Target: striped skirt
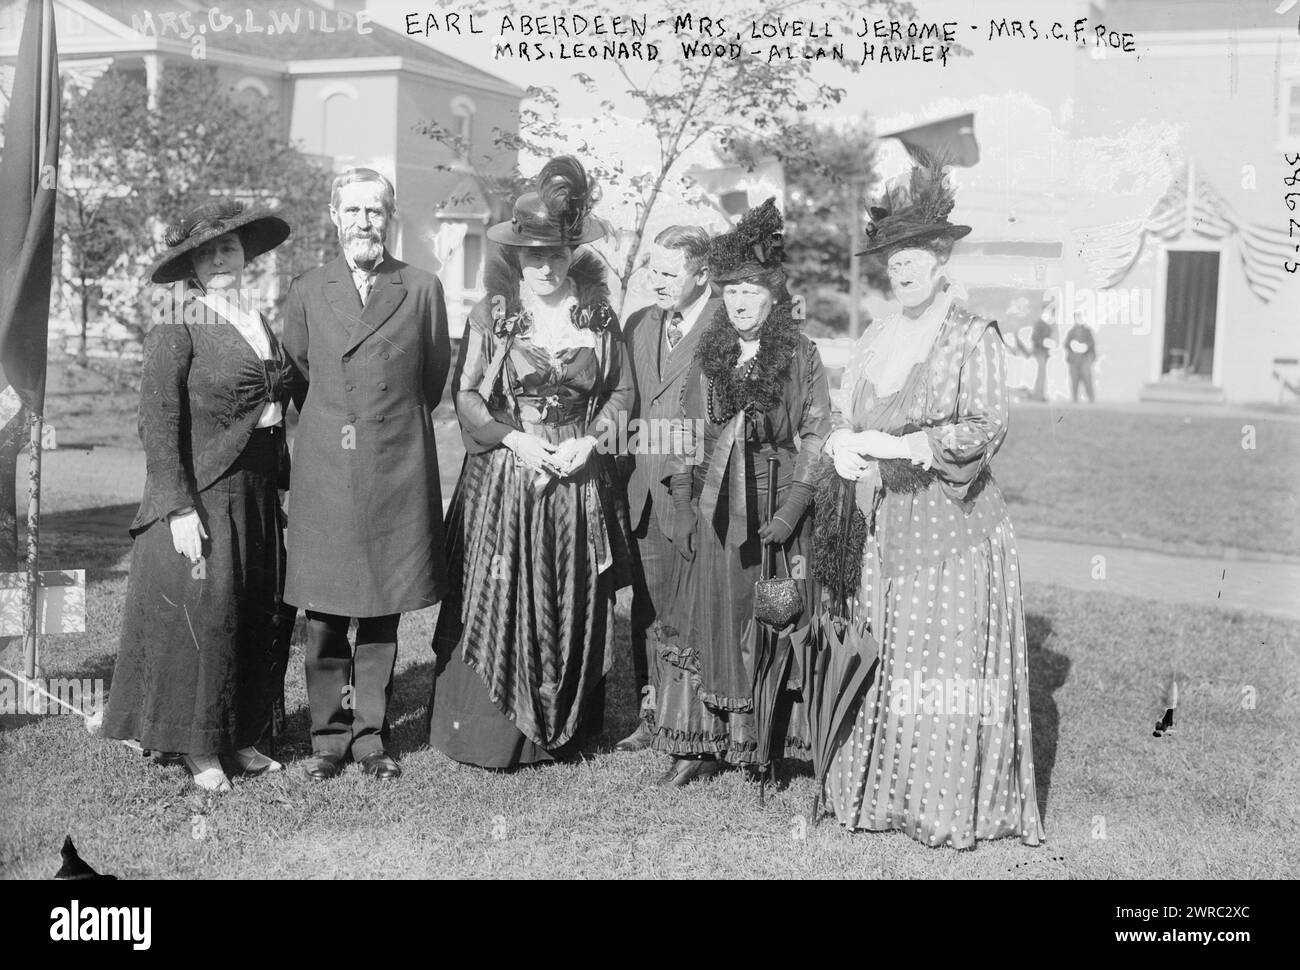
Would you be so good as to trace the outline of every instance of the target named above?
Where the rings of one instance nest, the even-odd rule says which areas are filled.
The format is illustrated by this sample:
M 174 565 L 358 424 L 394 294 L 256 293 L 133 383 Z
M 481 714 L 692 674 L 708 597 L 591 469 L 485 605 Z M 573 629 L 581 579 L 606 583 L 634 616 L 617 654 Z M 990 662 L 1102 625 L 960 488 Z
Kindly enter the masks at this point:
M 630 538 L 625 510 L 620 504 L 612 458 L 594 453 L 585 472 L 570 479 L 541 482 L 503 446 L 481 454 L 468 454 L 448 512 L 449 592 L 441 604 L 434 645 L 438 658 L 429 707 L 430 743 L 455 760 L 487 767 L 506 768 L 564 755 L 600 730 L 605 676 L 612 662 L 615 591 L 628 581 Z M 580 435 L 582 425 L 539 425 L 528 429 L 555 442 Z

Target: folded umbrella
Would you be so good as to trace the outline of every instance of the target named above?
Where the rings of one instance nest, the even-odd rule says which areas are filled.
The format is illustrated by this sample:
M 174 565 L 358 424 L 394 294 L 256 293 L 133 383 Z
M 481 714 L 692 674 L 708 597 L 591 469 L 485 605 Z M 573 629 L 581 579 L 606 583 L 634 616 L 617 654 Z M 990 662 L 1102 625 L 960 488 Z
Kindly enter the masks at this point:
M 879 648 L 869 626 L 880 623 L 883 602 L 875 595 L 866 615 L 855 617 L 851 608 L 859 585 L 864 554 L 871 555 L 866 518 L 857 506 L 855 484 L 841 478 L 829 463 L 823 468 L 817 492 L 813 573 L 823 587 L 822 608 L 796 642 L 804 675 L 804 697 L 812 743 L 815 790 L 811 814 L 814 825 L 820 818 L 825 782 L 839 733 L 855 712 L 875 673 Z M 872 584 L 879 591 L 881 582 Z
M 774 774 L 774 761 L 784 750 L 784 736 L 780 751 L 773 753 L 773 730 L 778 707 L 785 689 L 792 655 L 791 636 L 774 629 L 767 623 L 754 619 L 754 634 L 756 638 L 752 681 L 753 715 L 761 773 L 759 794 L 760 806 L 764 803 L 765 784 L 769 773 Z M 777 512 L 777 482 L 778 458 L 769 455 L 767 482 L 767 517 L 769 521 Z M 762 577 L 764 581 L 775 578 L 776 544 L 766 544 L 763 553 Z

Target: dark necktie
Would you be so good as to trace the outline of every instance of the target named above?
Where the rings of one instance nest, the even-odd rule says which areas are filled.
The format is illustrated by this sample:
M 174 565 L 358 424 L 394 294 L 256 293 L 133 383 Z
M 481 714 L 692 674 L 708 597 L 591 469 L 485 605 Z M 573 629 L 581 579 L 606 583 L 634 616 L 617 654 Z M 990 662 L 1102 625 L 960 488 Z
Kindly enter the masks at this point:
M 671 352 L 683 336 L 680 324 L 684 318 L 680 311 L 674 311 L 671 315 L 666 330 L 668 345 Z

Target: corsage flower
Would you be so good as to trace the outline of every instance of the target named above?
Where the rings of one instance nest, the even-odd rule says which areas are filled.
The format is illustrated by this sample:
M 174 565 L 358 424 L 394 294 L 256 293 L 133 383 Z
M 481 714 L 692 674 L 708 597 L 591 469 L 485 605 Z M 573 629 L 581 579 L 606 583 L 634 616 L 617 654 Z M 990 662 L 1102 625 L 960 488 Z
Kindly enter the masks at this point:
M 521 308 L 517 309 L 512 313 L 507 314 L 504 305 L 496 304 L 493 308 L 493 334 L 501 339 L 510 335 L 523 336 L 528 333 L 532 325 L 532 317 L 530 312 Z
M 595 304 L 580 306 L 575 304 L 571 311 L 572 324 L 577 328 L 599 332 L 607 330 L 614 325 L 616 319 L 613 311 L 607 302 L 601 301 Z

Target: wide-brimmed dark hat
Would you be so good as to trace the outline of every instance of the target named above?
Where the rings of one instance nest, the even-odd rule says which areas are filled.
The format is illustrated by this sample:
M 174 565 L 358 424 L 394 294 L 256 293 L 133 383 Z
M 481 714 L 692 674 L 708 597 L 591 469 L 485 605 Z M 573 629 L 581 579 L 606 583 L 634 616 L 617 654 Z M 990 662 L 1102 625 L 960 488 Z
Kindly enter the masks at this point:
M 944 236 L 954 240 L 966 236 L 972 227 L 950 223 L 947 218 L 956 201 L 941 162 L 922 163 L 915 166 L 906 182 L 892 185 L 878 204 L 867 208 L 871 220 L 867 228 L 869 246 L 855 255 L 876 254 L 903 243 L 917 243 Z
M 775 272 L 784 273 L 783 218 L 772 197 L 746 213 L 733 230 L 715 237 L 711 242 L 708 260 L 710 280 L 718 284 L 735 283 L 766 277 Z
M 486 233 L 490 240 L 505 245 L 527 247 L 574 246 L 600 239 L 605 233 L 603 226 L 589 213 L 597 200 L 596 188 L 589 180 L 580 162 L 574 157 L 565 155 L 549 160 L 537 178 L 537 189 L 520 196 L 514 203 L 512 220 L 491 226 Z
M 246 262 L 277 247 L 289 237 L 291 231 L 287 222 L 265 209 L 245 207 L 243 203 L 232 200 L 215 200 L 199 204 L 167 229 L 164 239 L 167 248 L 151 271 L 150 280 L 157 284 L 166 284 L 185 279 L 193 275 L 191 256 L 193 250 L 211 240 L 230 232 L 238 232 Z

